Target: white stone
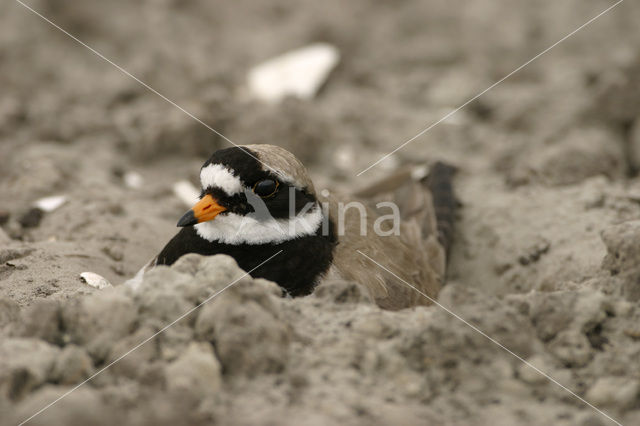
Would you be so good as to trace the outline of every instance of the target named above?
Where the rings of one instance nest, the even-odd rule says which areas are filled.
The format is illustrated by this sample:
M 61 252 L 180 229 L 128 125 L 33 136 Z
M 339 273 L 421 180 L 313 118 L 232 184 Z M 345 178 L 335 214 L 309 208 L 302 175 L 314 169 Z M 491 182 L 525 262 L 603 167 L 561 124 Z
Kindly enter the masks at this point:
M 343 170 L 352 170 L 356 162 L 356 153 L 353 146 L 349 145 L 342 145 L 337 147 L 334 153 L 334 164 L 339 168 Z
M 142 177 L 139 173 L 132 171 L 125 173 L 125 174 L 123 178 L 125 185 L 129 188 L 134 189 L 138 189 L 142 187 L 144 182 L 143 178 Z
M 55 196 L 51 196 L 42 198 L 38 200 L 34 203 L 35 207 L 36 207 L 46 212 L 51 212 L 57 209 L 67 201 L 67 197 L 64 195 L 57 195 Z
M 419 181 L 423 179 L 429 175 L 429 167 L 426 165 L 421 165 L 414 167 L 411 171 L 411 176 L 414 181 Z
M 191 182 L 184 180 L 176 182 L 173 186 L 173 192 L 187 207 L 191 207 L 199 201 L 200 192 Z
M 100 290 L 108 287 L 112 287 L 111 283 L 105 278 L 98 274 L 91 272 L 84 272 L 79 275 L 83 281 L 90 286 Z
M 248 85 L 251 93 L 255 98 L 268 103 L 278 103 L 288 96 L 296 97 L 302 99 L 310 99 L 314 97 L 332 70 L 338 64 L 340 55 L 338 50 L 334 46 L 324 43 L 317 43 L 295 50 L 291 51 L 262 63 L 250 70 L 248 74 Z

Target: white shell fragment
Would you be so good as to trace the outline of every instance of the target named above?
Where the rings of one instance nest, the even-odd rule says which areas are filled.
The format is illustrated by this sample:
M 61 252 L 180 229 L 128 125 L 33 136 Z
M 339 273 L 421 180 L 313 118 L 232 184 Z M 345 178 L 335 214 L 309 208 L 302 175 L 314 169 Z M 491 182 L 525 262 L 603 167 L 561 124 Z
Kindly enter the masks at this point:
M 124 174 L 123 179 L 124 182 L 126 187 L 133 189 L 138 189 L 142 187 L 144 182 L 142 177 L 139 173 L 131 171 Z
M 262 63 L 250 70 L 248 74 L 248 85 L 252 95 L 256 98 L 268 103 L 277 103 L 289 96 L 305 99 L 310 99 L 314 97 L 333 69 L 339 61 L 340 55 L 338 49 L 331 45 L 324 43 L 317 43 L 295 50 L 291 51 Z
M 67 197 L 64 195 L 57 195 L 55 196 L 51 196 L 39 199 L 33 204 L 38 208 L 46 212 L 51 212 L 57 209 L 67 201 Z
M 192 207 L 199 200 L 200 192 L 191 182 L 184 180 L 176 182 L 173 186 L 173 191 L 176 196 L 188 207 Z
M 429 167 L 426 165 L 419 165 L 412 168 L 411 172 L 411 176 L 414 181 L 419 181 L 428 176 L 429 174 Z
M 90 286 L 95 288 L 101 290 L 108 287 L 112 287 L 112 284 L 105 278 L 98 274 L 91 272 L 84 272 L 79 275 L 83 281 Z

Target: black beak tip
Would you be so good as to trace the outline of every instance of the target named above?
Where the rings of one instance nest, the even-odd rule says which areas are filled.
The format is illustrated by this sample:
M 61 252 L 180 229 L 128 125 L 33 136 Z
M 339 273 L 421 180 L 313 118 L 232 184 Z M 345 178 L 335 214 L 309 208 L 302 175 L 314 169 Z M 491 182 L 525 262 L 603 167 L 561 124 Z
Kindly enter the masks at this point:
M 193 210 L 189 210 L 180 218 L 177 224 L 178 227 L 183 227 L 190 226 L 194 225 L 198 223 L 197 219 L 195 217 Z

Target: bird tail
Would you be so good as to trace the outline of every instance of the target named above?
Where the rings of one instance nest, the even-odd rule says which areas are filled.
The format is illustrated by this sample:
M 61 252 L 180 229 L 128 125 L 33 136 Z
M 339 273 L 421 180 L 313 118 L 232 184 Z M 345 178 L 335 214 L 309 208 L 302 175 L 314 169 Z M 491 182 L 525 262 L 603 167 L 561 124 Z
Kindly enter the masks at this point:
M 449 250 L 452 243 L 455 220 L 455 215 L 458 205 L 453 188 L 453 177 L 456 171 L 455 167 L 442 162 L 437 162 L 430 167 L 428 176 L 425 178 L 428 187 L 431 193 L 436 216 L 438 235 L 438 239 L 445 251 L 447 258 L 449 257 Z

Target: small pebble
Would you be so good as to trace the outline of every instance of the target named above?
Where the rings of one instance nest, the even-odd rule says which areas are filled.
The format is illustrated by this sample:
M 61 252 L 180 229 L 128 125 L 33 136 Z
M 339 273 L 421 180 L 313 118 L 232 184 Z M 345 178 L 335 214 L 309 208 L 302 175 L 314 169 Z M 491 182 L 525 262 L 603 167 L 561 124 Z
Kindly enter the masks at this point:
M 251 69 L 248 74 L 248 85 L 252 95 L 259 100 L 269 103 L 279 103 L 287 97 L 295 97 L 301 99 L 313 99 L 339 61 L 340 55 L 338 50 L 334 46 L 324 43 L 317 43 L 295 50 L 291 51 L 260 64 Z
M 81 279 L 87 284 L 97 289 L 103 289 L 108 287 L 112 287 L 111 283 L 103 277 L 95 273 L 91 272 L 84 272 L 80 274 Z
M 61 206 L 67 201 L 67 197 L 64 195 L 58 195 L 54 196 L 51 196 L 39 199 L 34 204 L 35 207 L 45 212 L 51 212 L 55 210 Z
M 173 192 L 186 206 L 190 207 L 194 205 L 198 200 L 200 195 L 200 191 L 192 184 L 189 181 L 183 180 L 176 182 L 173 186 Z
M 142 177 L 139 173 L 131 171 L 132 172 L 126 172 L 123 177 L 123 180 L 125 184 L 128 188 L 134 189 L 138 189 L 142 187 L 144 182 L 143 178 Z

